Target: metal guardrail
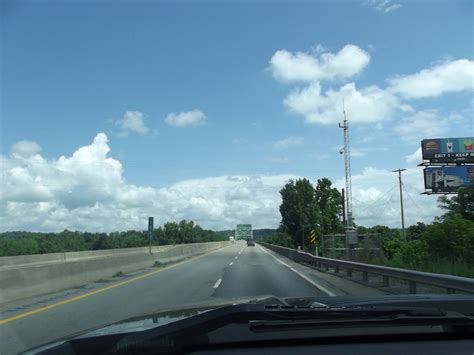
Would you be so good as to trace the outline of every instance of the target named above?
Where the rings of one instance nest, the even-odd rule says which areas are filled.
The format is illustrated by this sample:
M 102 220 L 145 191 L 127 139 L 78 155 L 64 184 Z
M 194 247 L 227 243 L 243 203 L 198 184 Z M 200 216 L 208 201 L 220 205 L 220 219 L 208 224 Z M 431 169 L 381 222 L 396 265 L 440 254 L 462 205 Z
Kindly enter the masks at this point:
M 362 281 L 368 282 L 368 274 L 382 275 L 383 281 L 383 287 L 389 287 L 391 278 L 408 281 L 409 288 L 409 292 L 413 294 L 417 294 L 417 283 L 430 285 L 446 289 L 446 293 L 454 293 L 458 291 L 474 293 L 474 279 L 472 278 L 430 273 L 412 270 L 389 267 L 327 258 L 315 256 L 305 252 L 261 242 L 257 243 L 296 262 L 306 264 L 314 268 L 325 269 L 327 272 L 332 266 L 337 274 L 341 269 L 346 271 L 348 277 L 352 277 L 353 271 L 362 272 Z

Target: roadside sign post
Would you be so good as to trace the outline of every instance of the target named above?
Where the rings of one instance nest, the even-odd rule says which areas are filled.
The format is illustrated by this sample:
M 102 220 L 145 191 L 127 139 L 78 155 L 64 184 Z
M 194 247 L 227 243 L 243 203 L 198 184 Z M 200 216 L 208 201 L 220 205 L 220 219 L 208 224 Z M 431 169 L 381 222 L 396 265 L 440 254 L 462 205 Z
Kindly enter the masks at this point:
M 317 233 L 315 228 L 313 228 L 310 233 L 310 238 L 309 240 L 311 244 L 315 244 L 315 256 L 318 256 L 318 247 L 316 245 L 317 237 Z
M 153 231 L 153 217 L 149 217 L 148 220 L 148 227 L 149 245 L 149 252 L 151 255 L 151 243 Z

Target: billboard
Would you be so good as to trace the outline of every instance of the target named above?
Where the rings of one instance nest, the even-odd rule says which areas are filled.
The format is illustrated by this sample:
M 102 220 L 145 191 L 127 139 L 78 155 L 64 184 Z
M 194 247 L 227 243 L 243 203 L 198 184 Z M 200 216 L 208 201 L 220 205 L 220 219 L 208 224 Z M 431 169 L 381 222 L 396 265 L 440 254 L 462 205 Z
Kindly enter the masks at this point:
M 474 166 L 467 166 L 462 166 L 429 167 L 424 169 L 424 173 L 425 189 L 430 189 L 434 192 L 443 193 L 450 193 L 457 192 L 460 187 L 464 187 L 474 183 Z
M 422 154 L 423 160 L 428 160 L 432 163 L 445 163 L 468 162 L 474 163 L 474 137 L 463 137 L 459 138 L 448 138 L 426 139 L 422 140 L 421 144 L 422 148 Z

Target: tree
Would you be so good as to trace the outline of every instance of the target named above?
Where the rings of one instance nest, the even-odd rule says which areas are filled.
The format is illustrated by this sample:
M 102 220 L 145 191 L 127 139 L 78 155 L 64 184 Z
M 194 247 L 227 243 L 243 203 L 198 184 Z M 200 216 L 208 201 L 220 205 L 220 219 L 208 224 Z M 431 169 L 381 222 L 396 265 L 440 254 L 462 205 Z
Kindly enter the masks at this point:
M 433 258 L 445 258 L 454 261 L 463 260 L 472 264 L 474 260 L 474 223 L 464 218 L 459 214 L 449 214 L 444 217 L 442 221 L 436 221 L 427 227 L 422 237 L 427 243 L 430 254 Z
M 280 206 L 280 213 L 282 218 L 281 223 L 285 232 L 289 234 L 293 239 L 295 245 L 302 245 L 302 241 L 307 242 L 307 235 L 309 235 L 311 229 L 317 225 L 319 214 L 318 205 L 315 198 L 315 190 L 308 179 L 299 179 L 295 180 L 291 180 L 281 189 L 280 193 L 282 198 L 282 202 Z
M 421 222 L 417 222 L 416 225 L 412 225 L 407 228 L 407 236 L 409 240 L 419 239 L 423 233 L 426 229 L 427 226 L 423 223 Z
M 439 197 L 438 200 L 439 207 L 447 211 L 444 216 L 458 213 L 464 218 L 469 220 L 474 221 L 474 183 L 472 183 L 466 187 L 460 188 L 457 195 L 451 198 L 444 196 Z
M 315 198 L 320 212 L 319 229 L 320 234 L 325 234 L 341 232 L 343 227 L 339 216 L 342 214 L 342 195 L 336 188 L 332 187 L 332 182 L 326 178 L 318 179 L 315 191 Z

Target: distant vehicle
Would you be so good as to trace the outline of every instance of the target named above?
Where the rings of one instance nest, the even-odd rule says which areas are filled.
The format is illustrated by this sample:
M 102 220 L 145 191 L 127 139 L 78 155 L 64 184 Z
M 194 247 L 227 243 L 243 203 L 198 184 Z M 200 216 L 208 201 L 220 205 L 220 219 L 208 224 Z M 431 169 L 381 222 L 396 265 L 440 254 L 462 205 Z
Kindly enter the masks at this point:
M 252 239 L 248 239 L 247 242 L 247 246 L 255 246 L 255 241 Z
M 230 240 L 233 244 L 234 242 L 234 236 L 229 236 L 229 242 Z

